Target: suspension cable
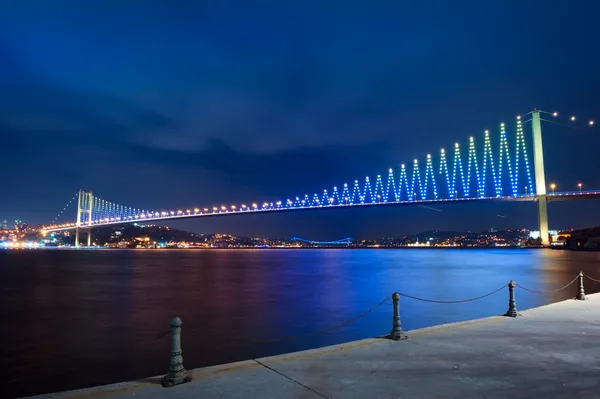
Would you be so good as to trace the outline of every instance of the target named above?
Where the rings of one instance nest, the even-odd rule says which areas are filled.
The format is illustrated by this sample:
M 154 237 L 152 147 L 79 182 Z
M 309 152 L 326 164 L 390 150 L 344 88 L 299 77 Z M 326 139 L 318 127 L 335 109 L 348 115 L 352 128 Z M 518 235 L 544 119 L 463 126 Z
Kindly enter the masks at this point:
M 58 219 L 67 209 L 75 199 L 76 198 L 78 197 L 78 193 L 76 193 L 68 202 L 57 215 L 52 221 L 51 224 L 52 224 L 56 223 Z

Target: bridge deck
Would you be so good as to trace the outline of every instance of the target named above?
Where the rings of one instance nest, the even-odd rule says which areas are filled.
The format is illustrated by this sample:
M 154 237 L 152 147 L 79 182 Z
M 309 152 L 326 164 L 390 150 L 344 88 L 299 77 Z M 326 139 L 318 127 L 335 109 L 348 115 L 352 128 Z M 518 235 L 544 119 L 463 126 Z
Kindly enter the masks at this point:
M 133 397 L 152 398 L 374 398 L 434 398 L 445 397 L 468 398 L 536 398 L 597 397 L 600 387 L 600 313 L 600 293 L 589 297 L 588 301 L 566 301 L 522 312 L 524 317 L 515 318 L 495 317 L 409 332 L 410 340 L 396 342 L 383 339 L 370 339 L 309 351 L 190 371 L 193 381 L 187 384 L 165 389 L 158 384 L 159 377 L 136 382 L 118 384 L 40 397 L 67 398 L 89 398 L 99 396 L 112 399 Z

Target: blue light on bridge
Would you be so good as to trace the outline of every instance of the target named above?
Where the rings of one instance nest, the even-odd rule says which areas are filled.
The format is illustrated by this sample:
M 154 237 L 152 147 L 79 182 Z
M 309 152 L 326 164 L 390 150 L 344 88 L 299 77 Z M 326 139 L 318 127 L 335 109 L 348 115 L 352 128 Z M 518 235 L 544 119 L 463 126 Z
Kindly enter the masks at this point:
M 501 124 L 496 141 L 497 145 L 495 152 L 491 133 L 486 130 L 479 151 L 475 137 L 469 137 L 467 157 L 463 158 L 459 143 L 454 143 L 454 151 L 440 150 L 440 156 L 435 158 L 427 153 L 424 165 L 414 158 L 411 168 L 402 163 L 397 173 L 391 167 L 386 176 L 377 175 L 374 181 L 368 176 L 361 182 L 355 179 L 352 187 L 346 182 L 340 188 L 334 186 L 332 191 L 323 190 L 322 194 L 315 193 L 296 196 L 292 199 L 254 203 L 250 206 L 233 204 L 183 210 L 146 210 L 116 204 L 94 196 L 90 193 L 84 193 L 82 205 L 89 213 L 82 212 L 79 226 L 104 225 L 131 222 L 173 219 L 197 216 L 206 216 L 305 209 L 372 205 L 462 201 L 528 197 L 535 196 L 526 142 L 521 119 L 517 118 L 515 135 L 509 140 L 505 124 Z M 75 227 L 77 223 L 50 227 L 46 230 Z M 521 187 L 522 182 L 527 182 L 527 186 Z

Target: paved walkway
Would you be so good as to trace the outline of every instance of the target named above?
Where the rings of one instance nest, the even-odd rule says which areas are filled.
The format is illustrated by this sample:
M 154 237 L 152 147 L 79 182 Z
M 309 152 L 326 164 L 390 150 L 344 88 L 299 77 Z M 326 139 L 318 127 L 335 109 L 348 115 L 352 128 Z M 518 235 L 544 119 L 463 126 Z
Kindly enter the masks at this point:
M 172 388 L 161 388 L 159 377 L 136 382 L 117 384 L 56 394 L 42 395 L 35 398 L 143 398 L 147 399 L 164 398 L 298 399 L 303 398 L 366 398 L 370 399 L 401 398 L 539 398 L 600 397 L 600 294 L 590 296 L 588 301 L 566 301 L 522 312 L 520 318 L 494 317 L 409 332 L 410 340 L 396 342 L 383 339 L 369 339 L 331 347 L 189 371 L 194 381 Z

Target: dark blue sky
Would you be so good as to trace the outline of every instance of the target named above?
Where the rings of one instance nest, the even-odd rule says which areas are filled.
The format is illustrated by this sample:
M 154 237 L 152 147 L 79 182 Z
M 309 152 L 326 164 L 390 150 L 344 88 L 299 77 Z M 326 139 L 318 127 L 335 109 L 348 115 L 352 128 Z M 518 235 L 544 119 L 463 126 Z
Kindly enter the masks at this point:
M 19 217 L 31 223 L 49 222 L 80 187 L 110 201 L 141 208 L 209 206 L 314 193 L 368 175 L 372 176 L 474 135 L 535 107 L 588 118 L 600 117 L 600 54 L 597 49 L 600 39 L 599 4 L 592 1 L 433 1 L 405 2 L 312 1 L 294 2 L 272 1 L 20 1 L 1 1 L 0 28 L 0 219 Z M 535 226 L 536 217 L 534 205 L 469 204 L 442 208 L 442 212 L 406 207 L 223 218 L 182 222 L 173 225 L 201 232 L 226 232 L 249 235 L 297 235 L 318 239 L 399 235 L 430 229 L 478 229 Z M 581 132 L 550 125 L 544 127 L 547 177 L 567 191 L 582 180 L 587 188 L 600 188 L 599 131 Z M 550 206 L 551 227 L 599 225 L 598 202 L 588 201 Z

